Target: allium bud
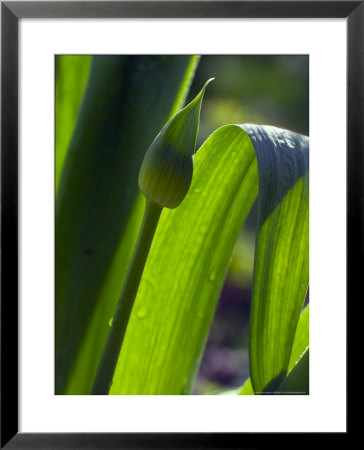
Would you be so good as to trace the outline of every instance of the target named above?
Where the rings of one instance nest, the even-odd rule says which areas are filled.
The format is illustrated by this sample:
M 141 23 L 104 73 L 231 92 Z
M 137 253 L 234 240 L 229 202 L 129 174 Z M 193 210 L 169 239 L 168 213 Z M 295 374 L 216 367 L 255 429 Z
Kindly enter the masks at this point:
M 195 151 L 197 133 L 199 126 L 201 105 L 206 85 L 214 78 L 210 78 L 206 83 L 198 95 L 189 104 L 170 119 L 154 140 L 148 150 L 143 160 L 139 175 L 139 188 L 146 198 L 164 207 L 175 208 L 180 204 L 185 197 L 191 184 L 193 171 L 193 155 Z

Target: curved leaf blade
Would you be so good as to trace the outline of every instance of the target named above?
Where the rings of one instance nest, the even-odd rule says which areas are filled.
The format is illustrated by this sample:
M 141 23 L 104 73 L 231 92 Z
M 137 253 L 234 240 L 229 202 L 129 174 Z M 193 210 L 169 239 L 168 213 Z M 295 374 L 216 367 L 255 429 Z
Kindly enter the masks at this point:
M 190 190 L 180 206 L 174 210 L 164 209 L 149 255 L 121 350 L 110 394 L 189 394 L 192 388 L 224 278 L 233 246 L 242 224 L 257 194 L 258 180 L 254 149 L 247 134 L 238 126 L 231 125 L 221 128 L 211 135 L 196 154 L 194 160 L 194 174 Z
M 258 229 L 256 243 L 254 275 L 250 327 L 250 367 L 252 384 L 255 392 L 274 391 L 286 376 L 295 333 L 300 314 L 307 290 L 309 273 L 308 266 L 308 231 L 309 227 L 308 216 L 309 197 L 308 170 L 309 145 L 308 138 L 291 132 L 270 127 L 248 125 L 244 127 L 252 138 L 257 156 L 259 172 L 259 188 Z

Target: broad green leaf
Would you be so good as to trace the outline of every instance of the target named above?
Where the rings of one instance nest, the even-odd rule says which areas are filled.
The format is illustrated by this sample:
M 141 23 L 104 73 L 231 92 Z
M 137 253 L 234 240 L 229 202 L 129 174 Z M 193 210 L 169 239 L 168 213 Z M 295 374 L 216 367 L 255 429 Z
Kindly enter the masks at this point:
M 247 130 L 251 136 L 256 149 L 259 169 L 259 188 L 258 229 L 256 241 L 255 262 L 250 327 L 250 368 L 252 384 L 255 392 L 274 391 L 286 376 L 295 333 L 300 314 L 307 290 L 309 273 L 308 266 L 308 203 L 309 197 L 308 174 L 308 138 L 268 127 L 247 126 Z
M 309 349 L 307 348 L 306 350 L 279 387 L 276 392 L 282 395 L 284 394 L 307 395 L 309 394 Z
M 164 209 L 154 238 L 121 350 L 110 394 L 185 394 L 190 393 L 201 356 L 234 243 L 243 222 L 257 194 L 257 170 L 254 149 L 248 136 L 239 126 L 226 126 L 216 131 L 195 155 L 194 162 L 195 167 L 191 187 L 186 197 L 178 208 L 172 210 Z
M 112 315 L 106 318 L 113 310 L 120 292 L 120 285 L 128 263 L 136 228 L 126 226 L 131 220 L 138 224 L 138 214 L 130 219 L 139 194 L 137 181 L 140 164 L 147 149 L 157 133 L 177 107 L 176 98 L 183 99 L 198 59 L 190 56 L 95 56 L 92 63 L 90 77 L 62 173 L 56 203 L 56 393 L 64 393 L 68 382 L 67 393 L 87 395 L 107 333 L 108 322 Z M 106 293 L 112 304 L 108 304 L 101 294 Z M 75 361 L 82 354 L 83 367 Z M 120 264 L 117 272 L 113 264 Z M 72 386 L 77 386 L 77 393 L 73 390 Z
M 308 348 L 309 344 L 309 305 L 301 312 L 297 327 L 293 344 L 288 370 L 288 377 L 292 370 L 299 361 L 302 356 Z M 239 391 L 239 395 L 254 395 L 254 393 L 250 378 L 248 378 L 243 385 Z M 288 388 L 286 385 L 286 392 Z
M 295 186 L 295 180 L 287 181 L 285 174 L 297 152 L 301 152 L 301 143 L 308 140 L 293 133 L 270 127 L 245 126 L 248 133 L 239 126 L 229 125 L 221 128 L 211 135 L 195 156 L 195 166 L 191 189 L 182 203 L 176 210 L 164 210 L 162 215 L 145 269 L 119 358 L 110 394 L 189 394 L 192 388 L 224 278 L 234 243 L 243 222 L 257 194 L 258 179 L 257 162 L 259 167 L 260 187 L 259 207 L 266 220 L 280 208 L 287 191 Z M 266 200 L 272 186 L 270 182 L 272 174 L 268 169 L 275 158 L 282 161 L 281 172 L 277 174 L 277 186 L 280 196 L 273 191 L 274 203 Z M 287 208 L 283 211 L 290 217 L 296 213 Z
M 56 109 L 55 122 L 56 130 L 55 137 L 56 135 L 55 143 L 56 147 L 55 158 L 55 188 L 57 193 L 60 176 L 67 151 L 75 125 L 79 109 L 89 75 L 92 56 L 88 55 L 58 55 L 56 58 L 56 89 L 55 93 L 56 99 L 55 105 Z

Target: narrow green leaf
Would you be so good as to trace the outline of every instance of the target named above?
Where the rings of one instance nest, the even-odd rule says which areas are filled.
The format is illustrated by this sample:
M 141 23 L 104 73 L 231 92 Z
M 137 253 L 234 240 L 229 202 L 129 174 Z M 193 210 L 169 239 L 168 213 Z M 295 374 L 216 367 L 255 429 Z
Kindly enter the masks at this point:
M 110 275 L 114 270 L 113 264 L 121 264 L 117 276 L 121 282 L 130 257 L 129 250 L 122 256 L 116 249 L 120 248 L 131 249 L 122 239 L 138 196 L 137 178 L 143 156 L 154 137 L 169 117 L 176 106 L 175 98 L 181 98 L 197 63 L 197 57 L 182 56 L 95 56 L 92 63 L 90 78 L 62 173 L 56 204 L 56 393 L 64 393 L 68 382 L 67 393 L 88 394 L 107 332 L 107 323 L 100 322 L 98 327 L 94 314 L 102 309 L 108 314 L 114 307 L 120 293 L 118 281 Z M 114 285 L 112 305 L 100 307 L 101 292 L 109 292 Z M 84 367 L 80 367 L 76 361 L 82 351 Z M 74 391 L 72 386 L 82 387 L 81 391 Z M 87 366 L 90 372 L 84 371 Z
M 55 188 L 57 193 L 61 173 L 68 148 L 74 129 L 79 109 L 89 75 L 92 56 L 86 55 L 58 55 L 56 58 L 56 89 L 55 93 L 56 99 L 55 105 L 56 109 L 55 120 L 56 133 L 55 146 L 56 146 L 55 159 Z
M 308 177 L 308 138 L 288 132 L 269 127 L 245 126 L 252 139 L 257 153 L 259 172 L 259 200 L 258 229 L 256 245 L 253 293 L 252 299 L 250 329 L 250 367 L 252 383 L 255 392 L 260 393 L 265 390 L 274 391 L 286 376 L 295 333 L 308 285 L 308 202 L 309 198 Z

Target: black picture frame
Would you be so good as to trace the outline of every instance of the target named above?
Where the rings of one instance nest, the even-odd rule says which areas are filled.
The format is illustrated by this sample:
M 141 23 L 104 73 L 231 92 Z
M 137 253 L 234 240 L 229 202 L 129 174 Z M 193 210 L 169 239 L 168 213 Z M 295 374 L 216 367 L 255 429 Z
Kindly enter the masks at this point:
M 347 306 L 350 297 L 356 295 L 363 271 L 363 184 L 362 175 L 364 168 L 363 159 L 364 139 L 363 135 L 364 101 L 364 1 L 238 1 L 118 1 L 114 2 L 100 1 L 87 2 L 67 1 L 1 2 L 1 157 L 1 448 L 17 449 L 44 448 L 50 449 L 159 448 L 256 448 L 261 446 L 263 439 L 269 441 L 274 437 L 270 434 L 240 433 L 40 433 L 18 433 L 18 325 L 13 319 L 18 316 L 18 196 L 18 62 L 19 49 L 18 34 L 18 21 L 23 18 L 210 18 L 347 18 L 347 287 Z M 280 435 L 280 444 L 284 446 L 290 435 Z M 308 432 L 303 438 L 303 442 L 310 437 Z

